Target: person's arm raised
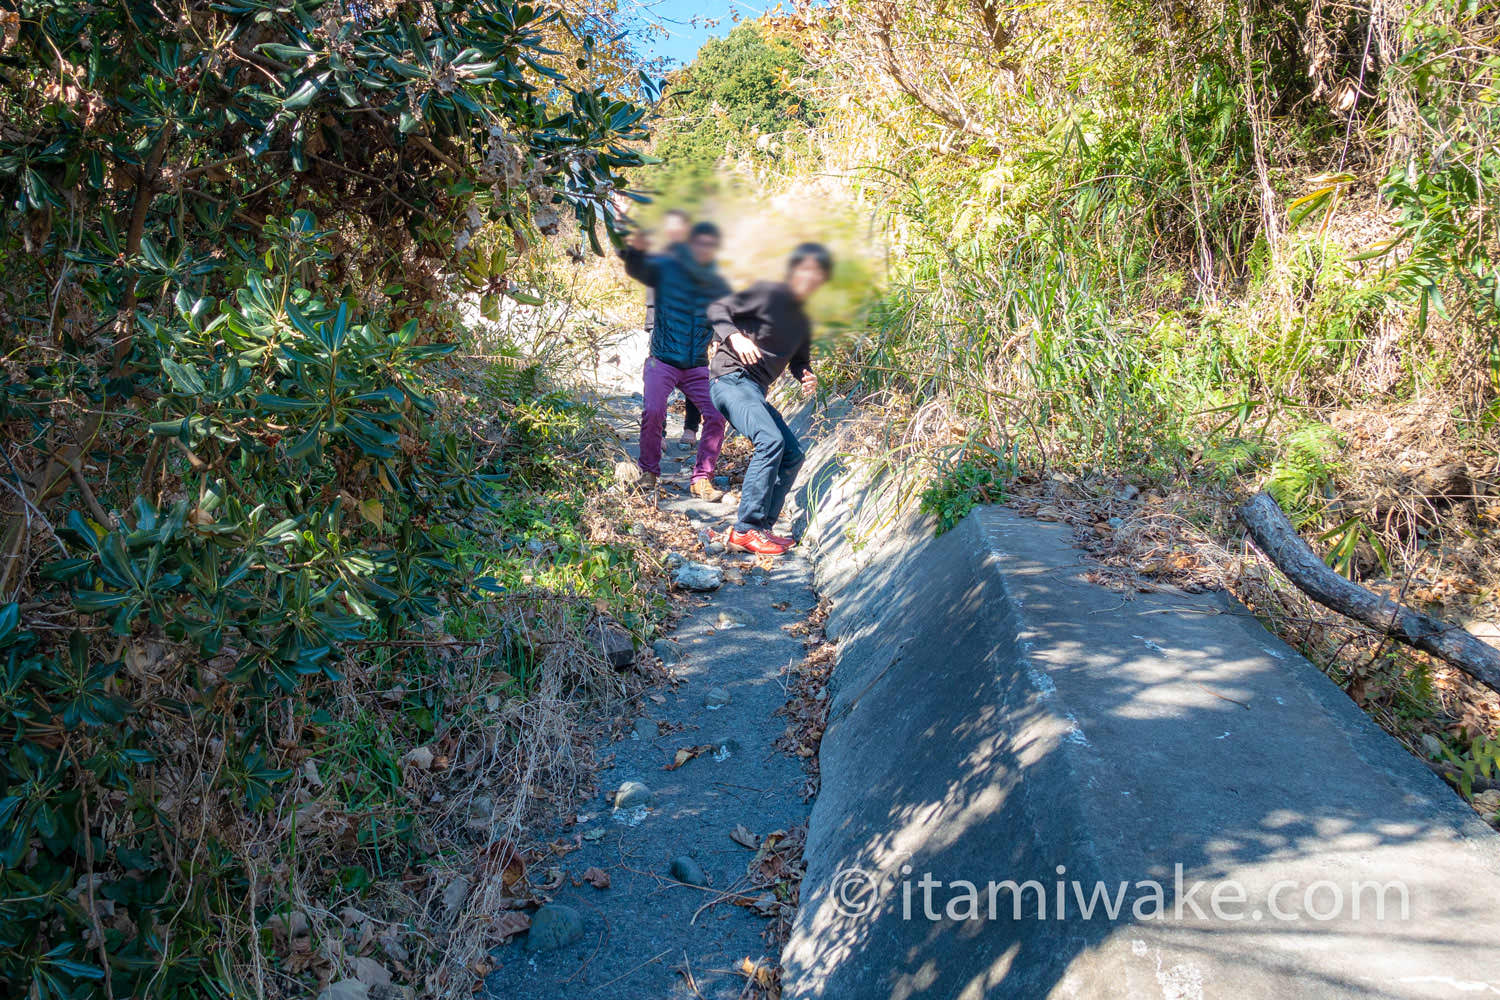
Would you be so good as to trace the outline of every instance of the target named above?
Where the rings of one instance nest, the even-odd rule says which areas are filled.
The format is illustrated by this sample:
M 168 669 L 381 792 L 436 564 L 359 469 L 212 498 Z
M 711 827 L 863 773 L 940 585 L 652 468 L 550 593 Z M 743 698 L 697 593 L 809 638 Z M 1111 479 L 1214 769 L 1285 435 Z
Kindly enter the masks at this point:
M 654 288 L 660 283 L 660 265 L 647 253 L 647 241 L 644 234 L 638 231 L 631 234 L 619 251 L 627 275 L 641 283 Z

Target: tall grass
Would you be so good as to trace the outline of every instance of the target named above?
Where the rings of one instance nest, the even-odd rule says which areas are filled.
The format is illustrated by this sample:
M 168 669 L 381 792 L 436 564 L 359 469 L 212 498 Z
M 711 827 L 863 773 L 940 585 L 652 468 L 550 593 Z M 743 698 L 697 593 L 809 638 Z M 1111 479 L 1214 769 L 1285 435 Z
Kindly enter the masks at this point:
M 1473 170 L 1467 189 L 1419 143 L 1415 165 L 1387 179 L 1388 148 L 1413 149 L 1408 122 L 1395 115 L 1417 98 L 1388 93 L 1416 70 L 1391 66 L 1382 101 L 1350 111 L 1318 90 L 1329 68 L 1288 46 L 1296 29 L 1273 11 L 1232 6 L 1200 8 L 1187 26 L 1160 26 L 1156 10 L 1122 3 L 1089 9 L 1087 43 L 1077 18 L 1049 4 L 1031 25 L 1019 83 L 1003 84 L 998 71 L 941 50 L 963 29 L 951 22 L 924 35 L 919 13 L 902 22 L 914 38 L 907 79 L 931 63 L 954 94 L 974 97 L 965 110 L 1004 141 L 978 142 L 930 114 L 902 88 L 825 75 L 822 169 L 844 175 L 854 196 L 874 203 L 891 247 L 890 286 L 868 312 L 866 333 L 846 358 L 842 374 L 858 390 L 908 393 L 917 405 L 941 398 L 975 442 L 1033 464 L 1169 479 L 1246 435 L 1272 434 L 1269 462 L 1316 408 L 1378 402 L 1484 380 L 1484 316 L 1441 312 L 1441 288 L 1457 284 L 1471 305 L 1495 286 L 1487 255 L 1472 252 L 1461 267 L 1455 221 L 1474 217 L 1458 200 L 1484 201 L 1485 169 Z M 1471 39 L 1438 23 L 1448 12 L 1407 9 L 1408 51 L 1430 53 Z M 846 29 L 867 5 L 840 4 L 842 21 L 823 30 L 844 58 L 858 60 L 862 41 Z M 1493 392 L 1471 392 L 1470 413 L 1492 407 Z M 1422 218 L 1398 224 L 1391 202 Z

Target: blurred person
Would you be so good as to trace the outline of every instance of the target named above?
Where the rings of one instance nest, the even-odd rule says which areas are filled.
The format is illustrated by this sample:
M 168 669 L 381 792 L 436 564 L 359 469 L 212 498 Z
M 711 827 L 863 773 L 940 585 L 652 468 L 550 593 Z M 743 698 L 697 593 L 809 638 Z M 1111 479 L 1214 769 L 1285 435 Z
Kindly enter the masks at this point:
M 673 248 L 688 241 L 692 218 L 682 209 L 674 208 L 669 210 L 662 216 L 661 233 L 667 254 L 674 252 Z M 701 413 L 694 401 L 685 396 L 684 430 L 680 440 L 683 445 L 691 447 L 697 444 L 697 433 L 701 423 Z M 646 293 L 646 316 L 644 328 L 649 337 L 653 332 L 655 319 L 655 289 L 648 286 Z
M 832 276 L 833 261 L 828 249 L 817 243 L 802 243 L 790 255 L 785 281 L 763 281 L 715 302 L 707 308 L 714 335 L 710 361 L 712 403 L 731 425 L 752 441 L 753 454 L 744 477 L 736 523 L 723 538 L 729 549 L 778 556 L 797 543 L 793 538 L 772 533 L 805 456 L 803 448 L 778 411 L 766 398 L 769 387 L 787 368 L 809 394 L 816 390 L 817 380 L 810 367 L 811 326 L 802 304 Z
M 619 251 L 627 274 L 653 291 L 653 316 L 649 354 L 645 364 L 639 461 L 643 489 L 654 490 L 658 481 L 668 398 L 675 387 L 702 412 L 702 431 L 689 487 L 693 496 L 716 503 L 725 495 L 713 485 L 712 476 L 723 441 L 726 421 L 711 404 L 706 356 L 711 334 L 707 318 L 708 304 L 731 293 L 731 289 L 714 264 L 721 242 L 720 230 L 711 222 L 700 222 L 690 228 L 687 243 L 678 243 L 659 254 L 648 254 L 645 234 L 636 231 Z

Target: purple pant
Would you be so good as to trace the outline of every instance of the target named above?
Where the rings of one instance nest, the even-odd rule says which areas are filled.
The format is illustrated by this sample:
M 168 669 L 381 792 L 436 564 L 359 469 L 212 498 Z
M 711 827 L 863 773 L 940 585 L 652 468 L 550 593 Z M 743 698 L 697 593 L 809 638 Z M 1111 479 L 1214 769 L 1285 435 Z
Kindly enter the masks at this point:
M 699 408 L 702 414 L 702 425 L 692 477 L 693 481 L 712 476 L 725 434 L 725 421 L 710 399 L 710 379 L 708 366 L 680 369 L 653 357 L 647 357 L 644 369 L 644 398 L 639 453 L 641 470 L 659 476 L 663 432 L 665 425 L 668 399 L 674 388 L 678 389 Z

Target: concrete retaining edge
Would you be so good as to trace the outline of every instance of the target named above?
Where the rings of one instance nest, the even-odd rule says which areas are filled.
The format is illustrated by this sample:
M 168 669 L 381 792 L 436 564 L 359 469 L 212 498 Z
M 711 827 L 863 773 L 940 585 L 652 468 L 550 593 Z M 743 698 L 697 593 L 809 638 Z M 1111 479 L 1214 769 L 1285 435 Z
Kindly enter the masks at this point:
M 1087 582 L 1085 562 L 1063 530 L 994 507 L 976 511 L 943 537 L 894 502 L 903 484 L 874 477 L 841 457 L 837 411 L 817 429 L 798 500 L 821 591 L 834 602 L 828 632 L 841 643 L 820 759 L 823 784 L 810 821 L 801 911 L 782 959 L 787 998 L 1030 997 L 1430 997 L 1500 993 L 1500 838 L 1316 669 L 1222 595 L 1121 595 Z M 1350 898 L 1362 881 L 1385 887 L 1387 918 L 1350 912 L 1351 898 L 1326 920 L 1334 887 Z M 1082 919 L 1077 893 L 1130 885 L 1119 919 Z M 1019 920 L 1012 890 L 1003 887 L 990 914 L 989 883 L 1009 880 L 1046 889 L 1049 919 L 1036 917 L 1036 893 L 1022 888 Z M 1215 890 L 1227 901 L 1237 888 L 1246 898 L 1237 919 L 1209 902 Z M 981 915 L 971 919 L 970 894 L 956 879 L 975 884 Z M 1058 920 L 1053 891 L 1060 885 L 1071 913 Z M 792 423 L 807 434 L 812 420 L 805 410 Z

